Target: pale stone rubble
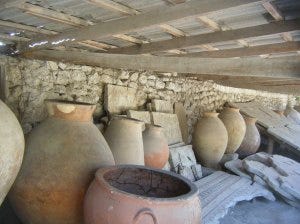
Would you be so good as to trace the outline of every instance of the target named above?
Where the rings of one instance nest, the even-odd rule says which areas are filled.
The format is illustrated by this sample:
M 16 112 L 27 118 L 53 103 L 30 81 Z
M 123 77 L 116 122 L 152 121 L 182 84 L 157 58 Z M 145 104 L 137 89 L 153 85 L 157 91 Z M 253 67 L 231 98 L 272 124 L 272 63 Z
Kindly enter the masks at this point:
M 105 115 L 104 104 L 104 89 L 106 84 L 117 85 L 137 89 L 137 104 L 145 109 L 147 104 L 151 99 L 166 100 L 172 103 L 179 102 L 183 104 L 187 114 L 189 133 L 189 141 L 190 143 L 193 127 L 203 112 L 211 110 L 221 109 L 225 102 L 244 102 L 252 100 L 256 100 L 273 109 L 281 109 L 286 107 L 289 96 L 282 94 L 276 94 L 221 86 L 211 81 L 200 81 L 191 78 L 183 77 L 176 73 L 161 73 L 145 71 L 133 71 L 67 64 L 59 62 L 19 59 L 9 57 L 1 56 L 0 62 L 6 65 L 7 81 L 7 103 L 21 121 L 23 128 L 26 134 L 38 123 L 42 121 L 47 115 L 44 104 L 44 100 L 49 98 L 93 103 L 97 105 L 95 116 L 96 120 Z
M 245 177 L 263 185 L 269 188 L 280 197 L 289 204 L 295 207 L 300 207 L 300 163 L 286 157 L 278 155 L 271 155 L 264 153 L 260 152 L 245 158 L 244 160 L 236 160 L 225 163 L 226 168 L 240 176 Z

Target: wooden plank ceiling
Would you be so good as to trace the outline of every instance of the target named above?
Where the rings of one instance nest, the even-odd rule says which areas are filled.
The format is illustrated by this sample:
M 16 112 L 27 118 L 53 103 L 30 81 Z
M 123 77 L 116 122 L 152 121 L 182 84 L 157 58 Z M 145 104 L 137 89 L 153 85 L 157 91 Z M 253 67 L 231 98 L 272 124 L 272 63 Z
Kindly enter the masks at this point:
M 190 66 L 180 66 L 181 73 L 196 73 L 187 75 L 203 79 L 212 79 L 220 83 L 237 87 L 260 89 L 271 91 L 300 94 L 300 68 L 294 64 L 300 57 L 300 1 L 294 0 L 163 0 L 49 0 L 45 1 L 37 0 L 0 0 L 0 42 L 4 50 L 9 49 L 12 54 L 22 54 L 32 58 L 42 58 L 47 59 L 47 54 L 51 55 L 51 60 L 61 60 L 65 58 L 67 62 L 73 57 L 74 51 L 86 55 L 85 59 L 81 59 L 80 63 L 92 64 L 88 61 L 96 52 L 99 60 L 105 59 L 106 66 L 117 66 L 113 61 L 122 56 L 122 60 L 132 60 L 131 54 L 144 56 L 139 61 L 147 60 L 147 56 L 153 56 L 149 62 L 157 64 L 147 67 L 156 70 L 162 70 L 170 71 L 175 68 L 172 64 L 158 65 L 159 61 L 185 62 Z M 226 59 L 228 69 L 221 70 L 208 68 L 215 63 L 200 59 L 211 58 L 216 64 L 218 58 Z M 275 66 L 271 70 L 267 66 L 273 65 L 275 59 L 281 63 L 286 63 L 283 67 Z M 249 66 L 260 66 L 261 72 L 249 72 Z M 200 68 L 193 64 L 198 59 L 199 63 L 206 63 Z M 239 67 L 234 59 L 239 59 Z M 237 78 L 239 71 L 242 78 Z M 134 69 L 133 65 L 127 69 Z M 286 68 L 291 68 L 289 73 Z M 265 66 L 260 65 L 265 62 Z

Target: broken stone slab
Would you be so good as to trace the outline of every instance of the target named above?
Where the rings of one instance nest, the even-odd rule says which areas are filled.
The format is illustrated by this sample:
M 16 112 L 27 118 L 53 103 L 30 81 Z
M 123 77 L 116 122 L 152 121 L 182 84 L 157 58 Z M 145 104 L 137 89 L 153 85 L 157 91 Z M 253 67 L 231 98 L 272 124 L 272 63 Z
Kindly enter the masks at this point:
M 170 154 L 169 159 L 171 170 L 177 173 L 179 172 L 179 166 L 186 167 L 190 167 L 197 164 L 193 149 L 191 145 L 185 145 L 187 146 L 183 146 L 175 148 L 170 148 Z
M 210 175 L 214 173 L 215 172 L 217 171 L 214 169 L 202 166 L 201 168 L 202 172 L 202 177 L 205 177 Z
M 148 111 L 141 111 L 129 110 L 127 111 L 127 115 L 129 118 L 133 118 L 139 120 L 140 120 L 146 123 L 151 123 L 151 119 L 150 114 Z
M 269 167 L 260 162 L 254 161 L 249 161 L 245 160 L 247 161 L 243 161 L 243 165 L 246 170 L 251 173 L 255 174 L 260 177 L 267 183 L 270 188 L 278 194 L 286 201 L 293 206 L 294 206 L 298 207 L 296 198 L 288 192 L 281 188 L 281 183 L 280 185 L 279 179 L 281 175 L 272 167 Z
M 287 192 L 292 195 L 299 200 L 300 200 L 300 176 L 298 175 L 289 175 L 288 177 L 284 177 L 284 176 L 279 177 L 279 181 L 281 184 L 281 188 Z
M 151 107 L 152 111 L 167 113 L 173 113 L 173 104 L 169 101 L 164 100 L 152 99 L 151 102 Z
M 183 140 L 187 145 L 189 143 L 188 138 L 189 138 L 188 127 L 186 111 L 182 103 L 174 103 L 174 109 L 175 115 L 176 113 L 179 121 L 179 124 Z
M 269 157 L 269 160 L 273 168 L 274 167 L 281 175 L 285 176 L 292 175 L 300 175 L 300 163 L 297 162 L 289 158 L 279 155 L 273 155 Z M 300 183 L 299 184 L 300 186 Z
M 107 84 L 105 87 L 104 102 L 104 106 L 105 110 L 109 112 L 111 114 L 120 114 L 130 109 L 136 110 L 137 109 L 145 103 L 147 97 L 145 93 L 134 88 L 130 88 L 121 86 Z
M 158 125 L 163 127 L 163 131 L 168 141 L 168 143 L 169 145 L 177 143 L 183 142 L 179 125 L 178 119 L 176 114 L 172 114 L 156 112 L 151 112 L 153 119 L 153 123 L 156 125 Z
M 174 148 L 183 146 L 187 145 L 183 142 L 179 142 L 181 143 L 177 143 L 175 144 L 169 145 L 169 148 Z
M 258 152 L 260 153 L 256 153 L 245 158 L 244 160 L 245 160 L 257 161 L 269 166 L 271 165 L 270 162 L 269 158 L 271 155 L 267 153 L 263 152 Z
M 275 199 L 272 193 L 264 187 L 260 185 L 255 183 L 253 184 L 251 180 L 234 175 L 229 174 L 222 171 L 217 171 L 212 174 L 195 182 L 199 190 L 199 195 L 202 207 L 202 219 L 204 224 L 219 224 L 219 219 L 226 215 L 230 207 L 232 207 L 240 201 L 250 200 L 256 197 L 265 197 L 266 199 L 274 201 Z
M 247 172 L 243 166 L 242 161 L 243 160 L 238 159 L 236 160 L 234 160 L 226 162 L 224 165 L 227 169 L 236 174 L 242 177 L 244 177 L 248 179 L 251 179 L 251 176 Z
M 228 154 L 224 154 L 222 158 L 219 163 L 221 166 L 224 166 L 225 163 L 229 161 L 236 160 L 237 160 L 239 155 L 236 153 L 232 153 Z

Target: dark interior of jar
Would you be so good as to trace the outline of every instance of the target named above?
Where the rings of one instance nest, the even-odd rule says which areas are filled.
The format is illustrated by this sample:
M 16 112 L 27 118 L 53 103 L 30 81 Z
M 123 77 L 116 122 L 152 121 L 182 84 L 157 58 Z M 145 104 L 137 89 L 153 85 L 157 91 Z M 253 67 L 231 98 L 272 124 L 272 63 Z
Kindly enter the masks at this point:
M 177 197 L 189 193 L 191 189 L 190 189 L 189 185 L 180 179 L 166 174 L 151 170 L 139 168 L 119 168 L 105 173 L 104 178 L 110 185 L 120 190 L 133 194 L 147 197 L 164 198 L 168 198 Z

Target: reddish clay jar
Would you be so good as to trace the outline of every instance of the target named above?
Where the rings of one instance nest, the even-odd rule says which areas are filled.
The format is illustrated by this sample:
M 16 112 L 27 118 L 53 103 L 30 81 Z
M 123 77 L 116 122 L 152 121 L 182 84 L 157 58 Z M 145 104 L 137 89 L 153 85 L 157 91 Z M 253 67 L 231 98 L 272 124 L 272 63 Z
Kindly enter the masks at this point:
M 160 126 L 148 124 L 145 124 L 146 128 L 144 132 L 143 133 L 143 137 L 144 153 L 145 165 L 153 168 L 157 168 L 160 169 L 164 167 L 168 160 L 169 156 L 169 149 L 167 140 L 164 135 L 162 130 L 164 129 Z
M 201 223 L 201 210 L 200 201 L 198 195 L 198 190 L 196 186 L 179 175 L 156 169 L 133 165 L 121 165 L 110 167 L 102 168 L 97 171 L 94 180 L 90 186 L 85 197 L 84 206 L 84 212 L 85 224 L 197 224 Z

